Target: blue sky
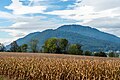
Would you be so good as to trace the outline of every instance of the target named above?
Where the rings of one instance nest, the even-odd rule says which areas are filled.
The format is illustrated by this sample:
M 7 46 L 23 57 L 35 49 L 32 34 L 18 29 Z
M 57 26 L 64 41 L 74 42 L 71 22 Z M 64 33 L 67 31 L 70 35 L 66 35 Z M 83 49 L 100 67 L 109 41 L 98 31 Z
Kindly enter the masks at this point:
M 7 44 L 13 41 L 30 33 L 38 31 L 42 31 L 46 29 L 55 29 L 62 25 L 67 24 L 77 24 L 90 26 L 98 29 L 102 31 L 116 35 L 116 36 L 120 36 L 120 1 L 118 0 L 0 0 L 0 42 Z

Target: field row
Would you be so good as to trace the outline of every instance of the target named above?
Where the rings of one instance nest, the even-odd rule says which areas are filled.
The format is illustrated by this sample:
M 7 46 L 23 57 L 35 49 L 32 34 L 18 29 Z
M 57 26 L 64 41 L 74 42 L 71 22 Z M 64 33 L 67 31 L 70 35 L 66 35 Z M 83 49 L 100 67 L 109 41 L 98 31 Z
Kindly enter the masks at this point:
M 9 79 L 20 80 L 120 80 L 120 59 L 110 58 L 104 58 L 86 57 L 77 56 L 57 55 L 52 55 L 44 54 L 46 55 L 30 54 L 18 54 L 14 53 L 10 54 L 6 54 L 0 53 L 0 75 L 3 75 L 9 78 Z

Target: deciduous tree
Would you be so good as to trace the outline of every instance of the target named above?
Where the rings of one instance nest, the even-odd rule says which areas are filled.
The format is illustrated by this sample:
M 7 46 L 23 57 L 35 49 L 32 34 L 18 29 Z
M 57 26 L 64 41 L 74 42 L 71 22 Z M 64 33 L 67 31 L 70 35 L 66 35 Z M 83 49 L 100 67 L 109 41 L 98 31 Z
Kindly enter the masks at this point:
M 45 41 L 43 48 L 43 52 L 50 53 L 65 53 L 66 52 L 66 48 L 68 44 L 68 40 L 67 39 L 59 38 L 61 39 L 55 38 L 49 38 L 49 39 Z
M 40 51 L 38 49 L 38 45 L 39 41 L 36 39 L 32 39 L 30 42 L 30 48 L 31 52 L 35 52 L 33 53 Z
M 19 46 L 20 52 L 27 52 L 28 46 L 27 44 L 22 44 L 24 45 Z
M 68 49 L 68 53 L 70 54 L 81 55 L 82 55 L 83 51 L 81 49 L 82 46 L 78 44 L 71 44 Z

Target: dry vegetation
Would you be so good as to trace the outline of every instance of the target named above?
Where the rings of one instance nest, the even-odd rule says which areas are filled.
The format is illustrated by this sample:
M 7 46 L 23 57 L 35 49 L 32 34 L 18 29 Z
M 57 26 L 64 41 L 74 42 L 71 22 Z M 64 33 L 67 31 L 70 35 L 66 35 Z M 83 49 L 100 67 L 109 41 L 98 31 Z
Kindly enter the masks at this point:
M 8 78 L 14 80 L 120 80 L 120 59 L 116 58 L 102 58 L 88 57 L 74 56 L 66 55 L 42 54 L 36 54 L 14 53 L 0 53 L 0 75 L 6 76 Z

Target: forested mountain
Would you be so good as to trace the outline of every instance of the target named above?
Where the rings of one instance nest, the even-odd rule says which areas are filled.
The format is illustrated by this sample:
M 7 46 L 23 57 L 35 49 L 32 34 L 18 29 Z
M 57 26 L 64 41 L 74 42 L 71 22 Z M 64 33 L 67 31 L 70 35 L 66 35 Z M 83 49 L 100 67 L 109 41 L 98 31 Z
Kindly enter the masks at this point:
M 103 32 L 100 31 L 94 28 L 88 27 L 89 26 L 73 25 L 65 25 L 63 26 L 62 26 L 54 30 L 51 29 L 43 31 L 44 32 L 35 32 L 28 35 L 24 37 L 17 40 L 18 45 L 27 44 L 25 43 L 29 44 L 32 39 L 36 39 L 39 40 L 39 45 L 40 49 L 41 47 L 47 39 L 52 37 L 61 38 L 66 38 L 69 42 L 70 43 L 75 43 L 80 44 L 84 47 L 82 47 L 83 50 L 98 51 L 103 50 L 101 51 L 114 50 L 120 50 L 120 38 L 111 34 L 110 34 Z M 7 46 L 7 47 L 11 47 L 9 46 L 11 45 Z

